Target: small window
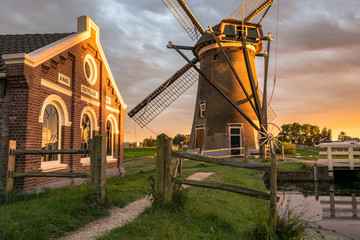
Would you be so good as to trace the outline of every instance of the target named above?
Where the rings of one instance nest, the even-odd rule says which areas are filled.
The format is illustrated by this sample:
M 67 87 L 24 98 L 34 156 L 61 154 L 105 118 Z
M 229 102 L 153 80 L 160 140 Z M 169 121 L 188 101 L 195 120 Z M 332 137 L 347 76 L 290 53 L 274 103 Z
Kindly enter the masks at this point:
M 46 106 L 44 113 L 43 119 L 42 140 L 42 149 L 45 150 L 58 150 L 59 144 L 59 117 L 57 109 L 52 105 L 50 104 Z M 58 154 L 49 154 L 42 157 L 42 162 L 58 161 L 59 157 Z
M 219 60 L 219 58 L 218 54 L 215 54 L 213 59 L 215 60 Z
M 206 101 L 201 101 L 200 104 L 200 116 L 201 118 L 205 117 L 206 105 Z
M 107 156 L 113 156 L 113 128 L 112 124 L 110 120 L 109 119 L 106 123 L 106 137 L 107 135 L 106 146 Z
M 96 83 L 97 77 L 97 69 L 95 60 L 93 56 L 89 54 L 87 54 L 84 59 L 84 74 L 86 78 L 90 85 L 94 85 Z

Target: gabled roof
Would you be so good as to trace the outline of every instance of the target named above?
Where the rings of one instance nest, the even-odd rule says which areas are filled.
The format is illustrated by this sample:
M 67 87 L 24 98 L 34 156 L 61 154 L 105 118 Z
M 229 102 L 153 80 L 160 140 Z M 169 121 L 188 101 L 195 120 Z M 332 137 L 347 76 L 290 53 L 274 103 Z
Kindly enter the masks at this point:
M 55 33 L 51 34 L 24 34 L 4 35 L 0 35 L 0 72 L 5 71 L 5 63 L 2 58 L 3 53 L 4 54 L 29 53 L 68 36 L 75 33 Z
M 95 32 L 96 42 L 100 54 L 108 74 L 117 96 L 119 98 L 122 108 L 126 109 L 127 106 L 124 102 L 118 89 L 107 61 L 99 40 L 99 28 L 89 17 L 85 16 L 78 17 L 77 33 L 66 33 L 62 36 L 57 36 L 59 37 L 56 41 L 53 36 L 54 41 L 49 42 L 45 45 L 46 41 L 44 41 L 43 45 L 40 44 L 40 40 L 38 40 L 39 45 L 35 45 L 39 46 L 30 52 L 24 51 L 12 53 L 1 53 L 2 60 L 7 64 L 11 64 L 24 63 L 30 66 L 35 67 L 50 59 L 60 53 L 91 37 L 91 32 L 94 31 Z M 5 77 L 5 73 L 0 71 L 0 78 L 2 74 Z M 34 41 L 29 44 L 35 46 Z M 47 38 L 52 39 L 49 35 Z

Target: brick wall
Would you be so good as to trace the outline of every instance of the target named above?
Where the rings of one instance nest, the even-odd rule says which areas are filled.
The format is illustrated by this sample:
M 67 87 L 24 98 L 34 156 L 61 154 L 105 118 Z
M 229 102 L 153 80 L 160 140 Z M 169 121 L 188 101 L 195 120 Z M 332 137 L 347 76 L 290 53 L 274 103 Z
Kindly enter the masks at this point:
M 92 135 L 105 134 L 105 124 L 109 114 L 113 114 L 117 122 L 119 133 L 114 138 L 114 157 L 118 162 L 107 163 L 107 168 L 117 168 L 122 167 L 123 120 L 126 112 L 122 108 L 120 102 L 111 83 L 107 71 L 93 37 L 76 45 L 35 67 L 22 64 L 6 65 L 6 72 L 9 83 L 9 89 L 5 98 L 1 95 L 4 85 L 0 79 L 0 160 L 7 152 L 7 144 L 9 139 L 16 140 L 18 149 L 41 149 L 42 141 L 42 123 L 38 121 L 45 98 L 51 95 L 58 95 L 66 105 L 70 126 L 61 125 L 61 149 L 81 149 L 81 114 L 84 108 L 88 106 L 92 107 L 96 114 L 99 130 L 94 130 Z M 16 158 L 16 171 L 37 172 L 41 166 L 41 156 L 24 156 Z M 15 180 L 16 189 L 27 190 L 35 189 L 39 186 L 59 180 L 55 178 L 27 178 Z M 87 53 L 94 57 L 98 71 L 98 77 L 96 83 L 91 86 L 85 77 L 83 63 Z M 89 172 L 89 166 L 82 166 L 80 162 L 81 155 L 61 155 L 61 162 L 68 165 L 67 169 L 60 171 Z M 41 84 L 42 79 L 55 85 L 72 92 L 71 96 L 45 86 Z M 81 92 L 81 84 L 99 92 L 99 100 Z M 57 81 L 59 72 L 71 79 L 70 87 Z M 114 110 L 106 110 L 106 97 L 111 97 L 111 104 L 107 104 Z M 82 96 L 99 103 L 99 106 L 82 100 Z M 5 170 L 8 159 L 0 161 L 0 168 Z M 0 183 L 4 182 L 4 173 L 0 170 Z M 9 135 L 5 135 L 8 123 Z

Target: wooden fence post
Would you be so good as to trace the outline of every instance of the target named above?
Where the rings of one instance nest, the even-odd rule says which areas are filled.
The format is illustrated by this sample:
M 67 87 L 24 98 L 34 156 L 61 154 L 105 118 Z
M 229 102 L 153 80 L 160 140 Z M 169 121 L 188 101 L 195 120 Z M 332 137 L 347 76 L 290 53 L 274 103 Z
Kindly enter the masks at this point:
M 157 202 L 161 205 L 165 204 L 171 201 L 172 193 L 172 154 L 171 156 L 172 150 L 172 139 L 165 135 L 166 134 L 162 134 L 157 137 L 157 149 L 155 169 L 155 180 L 154 187 L 155 195 L 157 195 L 153 197 L 159 198 Z
M 90 164 L 91 191 L 92 195 L 101 203 L 104 203 L 106 198 L 106 135 L 96 135 L 91 142 L 91 151 L 90 158 L 91 166 Z
M 10 140 L 9 143 L 8 159 L 8 163 L 6 175 L 6 192 L 12 191 L 14 188 L 14 178 L 10 175 L 14 172 L 15 168 L 15 155 L 11 155 L 11 151 L 14 150 L 16 150 L 16 141 L 14 140 Z
M 270 178 L 270 226 L 271 230 L 274 234 L 276 233 L 277 225 L 277 163 L 276 156 L 274 152 L 272 152 L 271 155 L 271 159 Z
M 248 143 L 245 144 L 244 153 L 244 160 L 247 161 L 248 161 L 249 153 L 249 148 Z

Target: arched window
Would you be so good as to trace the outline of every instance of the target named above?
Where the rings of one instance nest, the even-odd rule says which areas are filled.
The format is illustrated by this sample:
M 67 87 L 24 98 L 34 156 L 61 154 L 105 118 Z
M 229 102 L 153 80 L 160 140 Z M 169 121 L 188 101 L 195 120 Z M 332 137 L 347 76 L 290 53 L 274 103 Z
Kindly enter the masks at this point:
M 110 120 L 107 120 L 106 125 L 106 135 L 107 139 L 106 142 L 106 146 L 107 156 L 113 156 L 113 137 L 114 135 L 112 123 Z
M 84 114 L 82 117 L 81 137 L 81 149 L 89 149 L 89 144 L 90 140 L 92 137 L 92 128 L 90 118 L 87 114 Z
M 43 117 L 42 141 L 42 149 L 49 150 L 55 150 L 59 149 L 59 114 L 56 108 L 51 104 L 50 104 L 46 106 Z M 59 160 L 59 155 L 55 154 L 44 155 L 43 160 L 44 162 L 57 161 Z

